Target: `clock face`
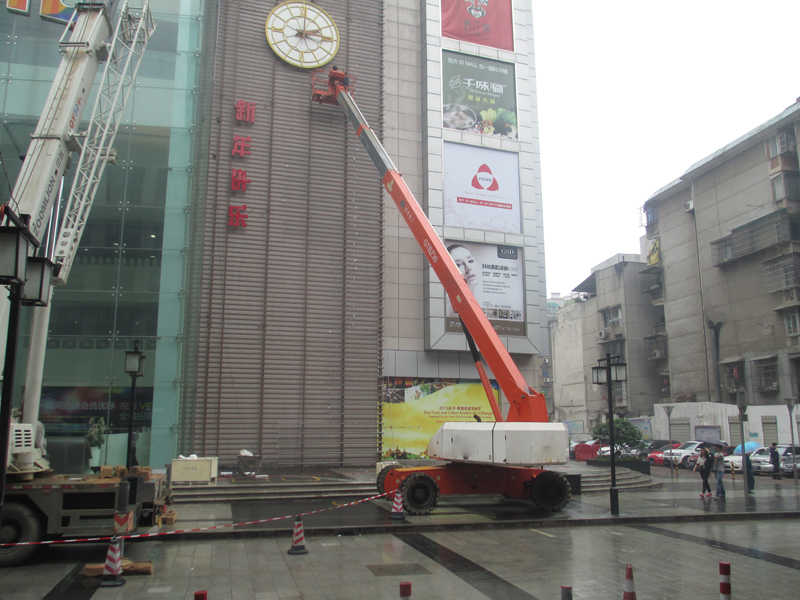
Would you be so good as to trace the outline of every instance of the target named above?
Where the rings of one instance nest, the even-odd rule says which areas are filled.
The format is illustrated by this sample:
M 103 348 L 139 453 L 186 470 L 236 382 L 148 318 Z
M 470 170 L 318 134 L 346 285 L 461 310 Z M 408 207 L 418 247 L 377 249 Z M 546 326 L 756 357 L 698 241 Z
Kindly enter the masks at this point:
M 265 28 L 267 40 L 270 46 L 279 57 L 290 64 L 303 68 L 315 68 L 323 66 L 333 59 L 339 47 L 339 34 L 335 23 L 326 12 L 313 4 L 297 1 L 288 1 L 277 5 L 270 13 L 267 19 Z

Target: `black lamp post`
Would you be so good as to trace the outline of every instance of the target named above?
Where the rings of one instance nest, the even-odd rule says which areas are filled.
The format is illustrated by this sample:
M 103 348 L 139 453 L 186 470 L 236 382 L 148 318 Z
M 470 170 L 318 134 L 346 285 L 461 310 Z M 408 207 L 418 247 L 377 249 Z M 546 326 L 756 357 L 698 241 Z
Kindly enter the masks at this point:
M 741 445 L 741 460 L 744 483 L 744 489 L 745 507 L 748 508 L 750 504 L 747 467 L 746 462 L 747 460 L 746 455 L 744 429 L 744 423 L 747 418 L 746 410 L 747 406 L 747 392 L 743 385 L 737 389 L 737 406 L 739 414 L 739 418 Z M 732 474 L 733 472 L 733 464 L 732 466 Z
M 798 457 L 795 452 L 795 427 L 796 423 L 793 418 L 793 414 L 797 401 L 797 397 L 789 397 L 784 399 L 789 412 L 789 421 L 791 436 L 792 447 L 793 475 L 795 486 L 798 486 Z
M 608 408 L 609 438 L 611 465 L 610 507 L 612 515 L 619 516 L 618 491 L 616 487 L 615 460 L 615 446 L 613 422 L 614 418 L 613 405 L 613 382 L 627 381 L 627 364 L 618 362 L 620 357 L 619 355 L 612 356 L 607 352 L 605 357 L 598 360 L 600 366 L 592 368 L 592 383 L 597 384 L 607 384 Z
M 134 421 L 136 386 L 137 378 L 144 375 L 144 367 L 145 357 L 139 350 L 139 340 L 134 341 L 134 351 L 127 351 L 125 359 L 125 371 L 131 376 L 132 384 L 130 406 L 130 414 L 128 426 L 128 439 L 127 448 L 126 467 L 130 472 L 134 455 L 133 444 L 134 440 L 133 435 L 133 427 Z
M 29 257 L 30 248 L 38 248 L 40 244 L 29 230 L 28 223 L 30 219 L 28 215 L 17 216 L 7 205 L 0 206 L 0 221 L 7 219 L 8 225 L 0 227 L 0 285 L 9 287 L 9 313 L 6 349 L 2 388 L 0 392 L 0 510 L 3 503 L 11 421 L 11 409 L 12 405 L 21 308 L 22 304 L 45 306 L 49 300 L 50 280 L 54 264 L 47 259 Z

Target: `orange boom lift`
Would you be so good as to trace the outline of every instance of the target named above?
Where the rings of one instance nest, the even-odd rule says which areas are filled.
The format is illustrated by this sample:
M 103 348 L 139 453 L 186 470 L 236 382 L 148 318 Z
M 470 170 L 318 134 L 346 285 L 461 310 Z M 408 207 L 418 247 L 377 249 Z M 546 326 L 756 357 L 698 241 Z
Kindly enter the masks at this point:
M 461 320 L 471 353 L 494 414 L 496 423 L 445 423 L 428 444 L 428 456 L 447 462 L 439 466 L 414 467 L 386 466 L 378 476 L 377 485 L 380 493 L 401 490 L 404 510 L 412 514 L 428 514 L 435 508 L 440 494 L 499 494 L 520 499 L 529 498 L 542 510 L 561 510 L 572 496 L 569 484 L 563 474 L 543 469 L 544 464 L 558 464 L 567 462 L 568 432 L 562 424 L 549 422 L 544 396 L 528 386 L 499 337 L 468 287 L 462 274 L 374 132 L 370 128 L 351 94 L 356 79 L 333 66 L 329 70 L 318 69 L 312 75 L 312 100 L 323 104 L 340 105 L 382 178 L 382 184 L 393 200 L 445 290 Z M 510 405 L 504 420 L 489 382 L 483 360 L 487 363 Z

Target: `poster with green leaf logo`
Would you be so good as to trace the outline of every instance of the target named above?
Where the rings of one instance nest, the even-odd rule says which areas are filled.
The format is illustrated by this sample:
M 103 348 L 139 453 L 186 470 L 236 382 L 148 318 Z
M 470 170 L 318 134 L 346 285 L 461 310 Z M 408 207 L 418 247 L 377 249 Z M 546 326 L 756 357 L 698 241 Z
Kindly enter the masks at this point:
M 515 72 L 513 64 L 491 59 L 449 51 L 443 51 L 443 127 L 485 135 L 489 135 L 512 139 L 517 139 L 517 113 Z

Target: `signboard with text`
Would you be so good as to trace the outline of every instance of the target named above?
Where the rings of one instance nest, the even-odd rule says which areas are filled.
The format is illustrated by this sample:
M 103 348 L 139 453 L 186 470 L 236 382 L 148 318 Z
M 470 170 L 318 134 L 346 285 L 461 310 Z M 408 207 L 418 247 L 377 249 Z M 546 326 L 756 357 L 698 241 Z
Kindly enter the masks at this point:
M 514 51 L 513 35 L 512 0 L 442 0 L 441 8 L 442 16 L 442 36 L 444 37 L 510 51 Z
M 516 234 L 521 233 L 519 156 L 515 153 L 450 142 L 443 142 L 444 170 L 444 201 L 445 225 L 450 226 L 485 230 Z
M 511 246 L 473 243 L 464 241 L 445 241 L 447 248 L 465 278 L 470 289 L 498 335 L 525 336 L 525 322 L 524 265 L 522 248 Z M 451 304 L 450 299 L 445 296 L 445 331 L 449 333 L 462 333 L 462 327 L 459 319 Z
M 127 431 L 131 412 L 130 387 L 105 388 L 101 387 L 51 387 L 43 386 L 39 420 L 43 423 L 48 434 L 84 434 L 88 431 L 90 417 L 103 417 L 112 433 Z M 137 387 L 135 407 L 133 407 L 134 429 L 138 431 L 145 427 L 152 427 L 153 387 Z
M 509 139 L 517 139 L 517 112 L 515 70 L 513 64 L 485 58 L 445 50 L 442 54 L 443 58 L 443 127 Z

